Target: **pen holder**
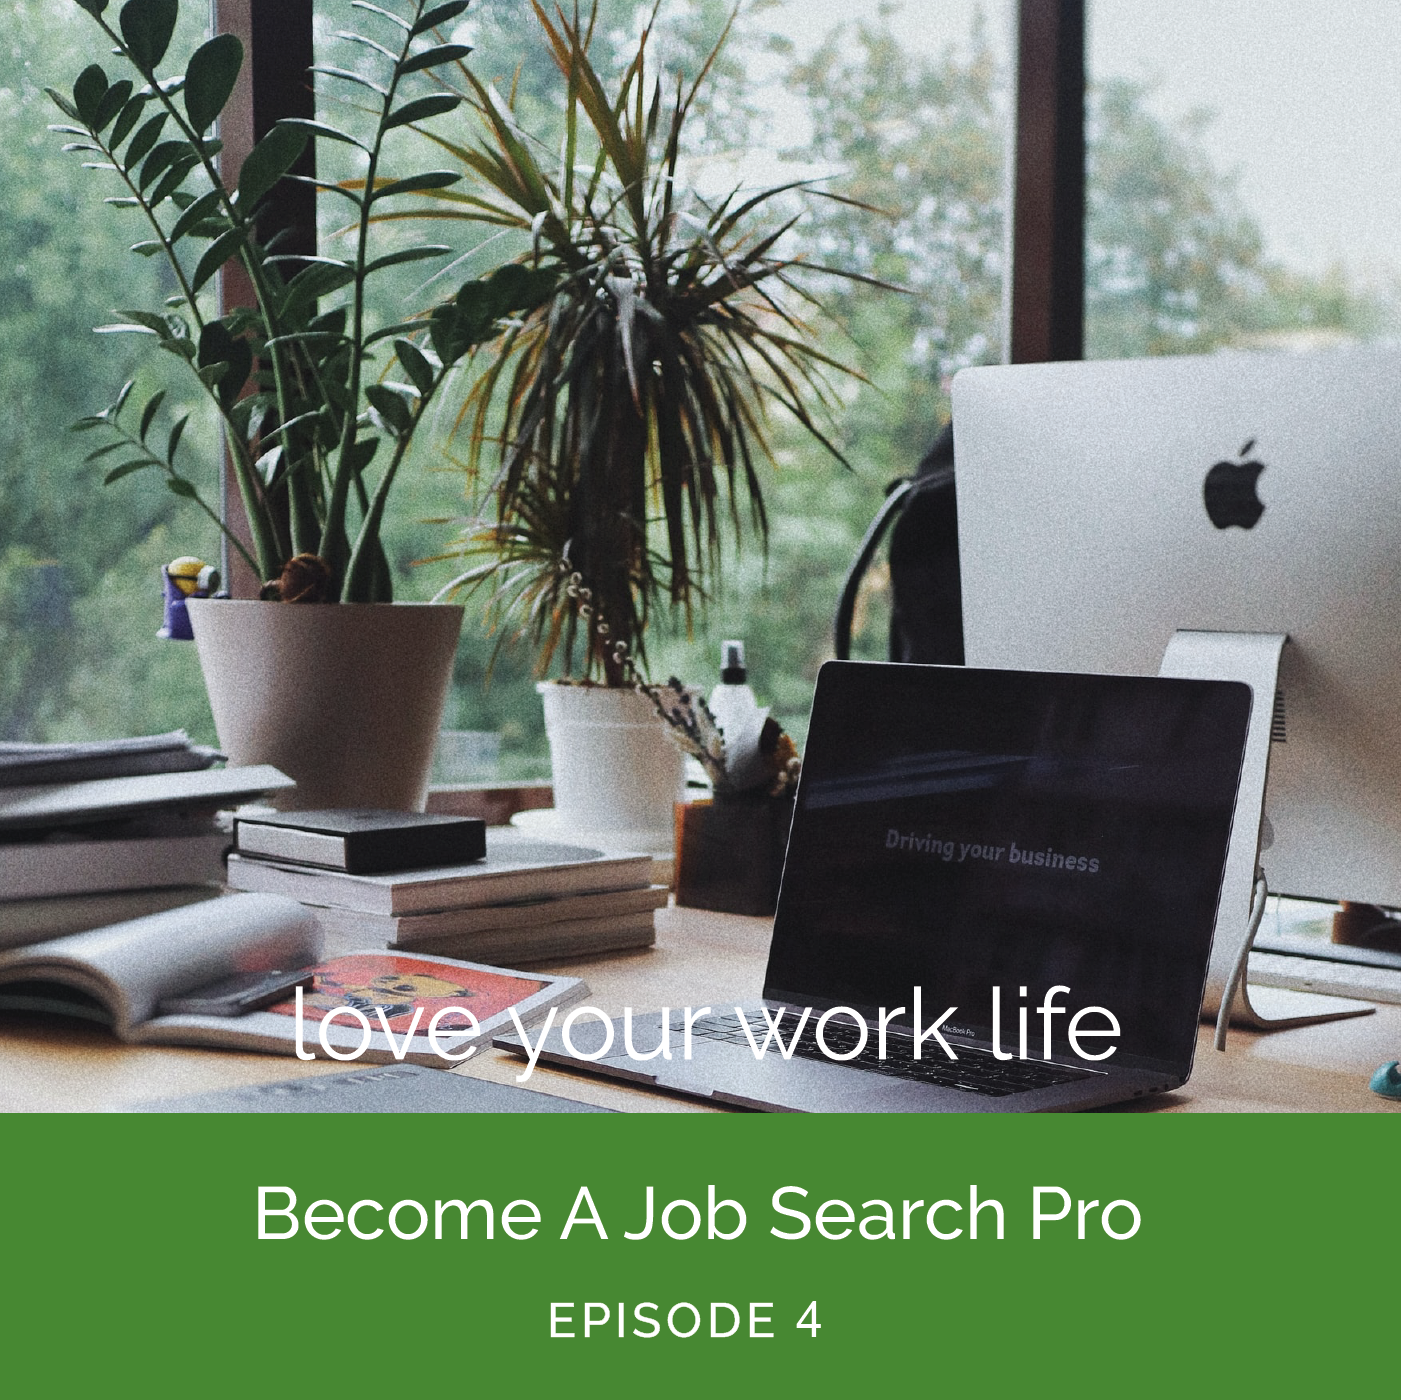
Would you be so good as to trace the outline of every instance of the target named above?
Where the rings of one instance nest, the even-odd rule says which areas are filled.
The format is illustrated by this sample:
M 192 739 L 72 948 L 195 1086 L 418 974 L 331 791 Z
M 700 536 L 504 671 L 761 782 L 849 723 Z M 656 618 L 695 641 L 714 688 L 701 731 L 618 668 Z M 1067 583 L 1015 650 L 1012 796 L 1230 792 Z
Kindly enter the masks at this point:
M 775 910 L 793 807 L 793 797 L 772 798 L 762 794 L 725 795 L 675 807 L 676 855 L 675 893 L 677 905 L 735 914 L 771 916 Z

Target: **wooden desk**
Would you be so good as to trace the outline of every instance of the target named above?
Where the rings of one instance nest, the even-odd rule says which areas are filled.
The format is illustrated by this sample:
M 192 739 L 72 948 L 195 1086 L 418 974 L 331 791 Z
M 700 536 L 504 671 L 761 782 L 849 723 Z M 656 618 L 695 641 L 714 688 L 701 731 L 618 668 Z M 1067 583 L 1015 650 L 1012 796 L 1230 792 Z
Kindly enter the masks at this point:
M 126 1047 L 100 1028 L 43 1017 L 8 1014 L 0 1018 L 0 1111 L 109 1110 L 151 1099 L 337 1071 L 346 1065 L 211 1050 Z M 1252 1111 L 1387 1112 L 1401 1107 L 1368 1091 L 1366 1082 L 1378 1064 L 1401 1055 L 1401 1006 L 1382 1006 L 1374 1016 L 1265 1034 L 1232 1031 L 1225 1055 L 1211 1049 L 1211 1027 L 1201 1028 L 1194 1076 L 1182 1091 L 1129 1105 L 1123 1111 Z M 616 1015 L 628 1004 L 640 1010 L 700 1004 L 701 997 L 717 1008 L 759 998 L 768 946 L 769 921 L 670 908 L 659 913 L 656 949 L 562 964 L 546 969 L 585 976 L 592 990 L 588 1003 Z M 718 1111 L 703 1103 L 541 1066 L 533 1074 L 528 1087 L 627 1111 L 678 1112 Z M 522 1062 L 489 1049 L 456 1071 L 513 1084 Z

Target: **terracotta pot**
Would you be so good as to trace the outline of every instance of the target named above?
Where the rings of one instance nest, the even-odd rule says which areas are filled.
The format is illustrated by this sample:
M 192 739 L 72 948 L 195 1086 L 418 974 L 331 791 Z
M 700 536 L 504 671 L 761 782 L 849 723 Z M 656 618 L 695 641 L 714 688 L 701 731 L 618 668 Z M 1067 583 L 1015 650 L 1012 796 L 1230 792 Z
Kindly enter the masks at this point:
M 641 850 L 671 845 L 674 804 L 684 796 L 684 757 L 649 700 L 631 689 L 544 682 L 536 686 L 543 700 L 547 736 L 550 744 L 555 811 L 561 828 L 607 836 Z
M 306 604 L 221 600 L 190 600 L 189 612 L 220 743 L 233 764 L 273 764 L 297 781 L 297 789 L 277 799 L 282 808 L 368 807 L 422 811 L 463 613 L 461 606 L 430 604 Z

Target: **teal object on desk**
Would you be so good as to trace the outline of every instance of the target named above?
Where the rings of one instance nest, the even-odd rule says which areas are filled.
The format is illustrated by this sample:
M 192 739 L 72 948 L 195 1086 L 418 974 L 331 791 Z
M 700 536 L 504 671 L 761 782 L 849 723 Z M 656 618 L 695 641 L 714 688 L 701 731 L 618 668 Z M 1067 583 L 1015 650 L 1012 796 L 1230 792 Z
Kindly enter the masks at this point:
M 1373 1092 L 1390 1099 L 1401 1100 L 1401 1063 L 1391 1061 L 1379 1067 L 1372 1076 L 1369 1086 Z

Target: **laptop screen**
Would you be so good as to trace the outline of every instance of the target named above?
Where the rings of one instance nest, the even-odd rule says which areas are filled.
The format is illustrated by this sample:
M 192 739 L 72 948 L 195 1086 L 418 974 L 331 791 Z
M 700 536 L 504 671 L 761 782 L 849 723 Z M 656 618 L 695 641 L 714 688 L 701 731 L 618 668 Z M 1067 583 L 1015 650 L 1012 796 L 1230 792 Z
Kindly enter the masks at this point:
M 893 1024 L 910 1025 L 913 987 L 922 986 L 925 1026 L 951 1005 L 959 1008 L 946 1024 L 984 1038 L 990 1033 L 993 987 L 1001 987 L 1002 1045 L 1015 1049 L 1019 1007 L 1036 1008 L 1051 985 L 1069 986 L 1059 1005 L 1105 1007 L 1120 1024 L 1116 1062 L 1190 1066 L 1250 709 L 1250 689 L 1240 683 L 831 662 L 820 672 L 766 977 L 765 997 L 816 1007 L 908 1008 Z M 1029 1054 L 1042 1052 L 1041 1018 L 1032 1014 Z M 1064 1015 L 1055 1017 L 1055 1053 L 1067 1053 Z M 1111 1041 L 1082 1041 L 1097 1052 Z

